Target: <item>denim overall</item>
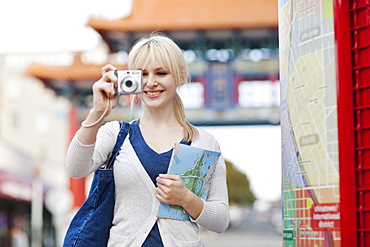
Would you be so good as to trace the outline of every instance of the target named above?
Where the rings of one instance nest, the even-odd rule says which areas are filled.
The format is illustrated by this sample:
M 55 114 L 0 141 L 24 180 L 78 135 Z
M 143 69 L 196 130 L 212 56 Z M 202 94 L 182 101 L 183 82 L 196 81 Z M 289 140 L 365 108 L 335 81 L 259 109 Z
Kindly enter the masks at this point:
M 63 247 L 68 247 L 72 246 L 77 247 L 100 247 L 107 246 L 108 241 L 113 218 L 115 201 L 115 187 L 113 169 L 113 164 L 117 155 L 118 155 L 123 142 L 126 137 L 130 127 L 129 123 L 121 121 L 120 124 L 120 129 L 114 149 L 110 158 L 105 162 L 101 168 L 95 171 L 94 176 L 88 197 L 76 214 L 72 220 L 68 229 L 64 240 Z

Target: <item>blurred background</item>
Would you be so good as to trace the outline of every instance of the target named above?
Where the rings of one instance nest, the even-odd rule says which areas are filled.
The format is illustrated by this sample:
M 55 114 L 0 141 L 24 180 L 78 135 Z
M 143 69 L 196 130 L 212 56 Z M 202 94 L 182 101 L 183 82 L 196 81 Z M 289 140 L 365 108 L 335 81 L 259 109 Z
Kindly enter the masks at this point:
M 281 177 L 280 100 L 278 50 L 278 8 L 276 0 L 107 0 L 103 2 L 95 0 L 66 1 L 42 0 L 15 0 L 0 3 L 0 242 L 0 246 L 9 247 L 16 240 L 22 246 L 61 246 L 64 234 L 73 215 L 84 200 L 90 184 L 90 179 L 70 179 L 65 170 L 65 154 L 69 143 L 91 106 L 91 86 L 101 76 L 101 67 L 108 63 L 124 69 L 129 48 L 136 40 L 155 31 L 160 31 L 172 37 L 181 47 L 191 73 L 192 81 L 180 88 L 179 92 L 185 104 L 187 118 L 193 124 L 204 128 L 217 138 L 227 163 L 231 221 L 229 229 L 221 236 L 202 230 L 202 236 L 207 246 L 277 246 L 281 246 Z M 140 107 L 130 110 L 130 98 L 121 96 L 119 105 L 106 120 L 120 119 L 129 120 L 140 116 Z

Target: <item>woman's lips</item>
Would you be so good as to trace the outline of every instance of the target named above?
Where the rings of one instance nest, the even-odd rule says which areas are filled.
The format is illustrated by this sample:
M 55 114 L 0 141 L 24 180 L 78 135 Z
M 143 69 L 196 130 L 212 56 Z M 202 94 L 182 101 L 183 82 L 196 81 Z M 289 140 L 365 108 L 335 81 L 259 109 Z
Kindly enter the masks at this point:
M 158 90 L 154 91 L 144 91 L 144 93 L 150 97 L 155 97 L 160 95 L 163 91 L 164 90 Z

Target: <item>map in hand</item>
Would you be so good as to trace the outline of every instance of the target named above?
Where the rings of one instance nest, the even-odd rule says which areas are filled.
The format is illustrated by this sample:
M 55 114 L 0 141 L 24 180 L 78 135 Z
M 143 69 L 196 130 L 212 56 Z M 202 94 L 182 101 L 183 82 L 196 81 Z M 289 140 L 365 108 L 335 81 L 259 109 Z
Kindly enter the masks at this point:
M 186 186 L 190 190 L 201 199 L 206 200 L 208 195 L 212 179 L 220 153 L 213 151 L 203 149 L 182 144 L 176 143 L 173 152 L 168 169 L 168 173 L 171 174 L 180 175 Z M 190 220 L 190 218 L 186 211 L 180 206 L 161 203 L 160 205 L 157 216 L 161 218 L 167 218 L 181 220 Z

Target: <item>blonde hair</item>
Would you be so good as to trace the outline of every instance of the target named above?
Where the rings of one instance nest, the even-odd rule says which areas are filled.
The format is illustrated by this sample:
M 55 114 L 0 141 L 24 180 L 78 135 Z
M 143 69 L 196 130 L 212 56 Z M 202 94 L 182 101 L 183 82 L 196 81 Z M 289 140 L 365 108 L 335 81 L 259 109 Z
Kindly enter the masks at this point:
M 183 55 L 180 49 L 173 40 L 163 35 L 157 34 L 152 34 L 150 37 L 143 38 L 136 42 L 129 53 L 127 61 L 129 69 L 144 69 L 148 63 L 155 60 L 159 63 L 171 73 L 175 79 L 176 85 L 178 87 L 188 82 L 189 76 Z M 185 110 L 181 99 L 177 92 L 176 92 L 174 100 L 174 111 L 177 120 L 184 130 L 184 141 L 189 142 L 198 136 L 198 130 L 185 119 Z

